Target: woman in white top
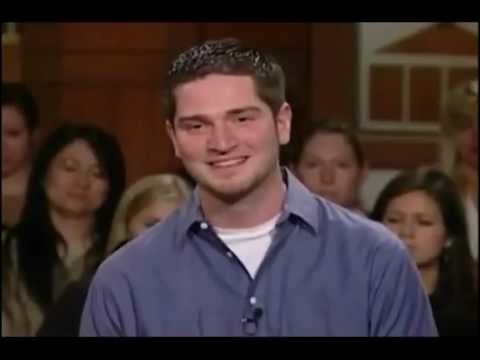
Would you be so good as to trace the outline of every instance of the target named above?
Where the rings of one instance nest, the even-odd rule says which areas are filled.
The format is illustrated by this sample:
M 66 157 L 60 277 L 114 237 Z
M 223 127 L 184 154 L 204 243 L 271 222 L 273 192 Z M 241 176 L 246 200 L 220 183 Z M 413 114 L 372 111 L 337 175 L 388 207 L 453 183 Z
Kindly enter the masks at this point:
M 478 139 L 478 80 L 474 79 L 460 84 L 451 91 L 448 97 L 447 104 L 447 117 L 444 126 L 444 138 L 442 144 L 442 167 L 455 181 L 463 197 L 468 228 L 468 236 L 471 253 L 473 258 L 478 262 Z

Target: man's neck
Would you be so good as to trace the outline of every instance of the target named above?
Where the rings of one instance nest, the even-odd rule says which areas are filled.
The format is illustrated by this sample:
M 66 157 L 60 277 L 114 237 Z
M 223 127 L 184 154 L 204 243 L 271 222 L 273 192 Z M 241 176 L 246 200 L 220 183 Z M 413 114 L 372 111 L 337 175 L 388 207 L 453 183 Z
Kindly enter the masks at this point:
M 200 190 L 200 200 L 205 216 L 214 226 L 224 228 L 250 228 L 265 222 L 271 219 L 281 211 L 282 205 L 286 191 L 286 187 L 282 180 L 282 175 L 279 167 L 276 171 L 267 178 L 252 191 L 241 198 L 233 202 L 224 201 L 213 195 L 209 192 Z

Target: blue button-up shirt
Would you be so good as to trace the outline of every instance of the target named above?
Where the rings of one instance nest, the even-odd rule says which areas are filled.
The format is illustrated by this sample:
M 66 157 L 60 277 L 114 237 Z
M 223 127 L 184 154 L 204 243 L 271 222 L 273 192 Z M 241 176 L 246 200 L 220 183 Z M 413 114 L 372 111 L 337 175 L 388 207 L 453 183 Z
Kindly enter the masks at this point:
M 91 285 L 83 313 L 80 334 L 88 336 L 437 336 L 428 299 L 422 287 L 418 273 L 401 241 L 382 226 L 312 194 L 289 171 L 283 171 L 287 191 L 272 243 L 253 280 L 243 265 L 218 237 L 202 214 L 197 190 L 185 204 L 166 219 L 117 251 L 100 266 Z

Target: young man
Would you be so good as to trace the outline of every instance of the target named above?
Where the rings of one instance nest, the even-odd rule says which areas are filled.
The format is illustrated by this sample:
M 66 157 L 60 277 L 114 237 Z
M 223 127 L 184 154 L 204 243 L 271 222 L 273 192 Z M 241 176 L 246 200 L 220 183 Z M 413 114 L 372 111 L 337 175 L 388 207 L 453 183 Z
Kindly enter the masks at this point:
M 285 83 L 283 71 L 276 61 L 256 50 L 242 47 L 236 40 L 207 41 L 184 52 L 174 61 L 168 75 L 166 101 L 168 116 L 166 126 L 177 155 L 198 184 L 194 194 L 183 207 L 108 258 L 99 269 L 91 286 L 83 315 L 80 334 L 84 336 L 371 336 L 437 335 L 430 307 L 416 271 L 402 243 L 383 227 L 353 214 L 309 192 L 290 172 L 279 165 L 279 146 L 288 143 L 290 134 L 291 110 L 285 99 Z

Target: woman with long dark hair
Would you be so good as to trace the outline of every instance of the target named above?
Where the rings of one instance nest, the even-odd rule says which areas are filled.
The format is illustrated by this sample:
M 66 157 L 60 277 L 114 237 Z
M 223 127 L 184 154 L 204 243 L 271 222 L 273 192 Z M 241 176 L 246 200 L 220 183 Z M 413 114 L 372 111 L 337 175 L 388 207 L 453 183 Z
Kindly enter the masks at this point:
M 123 155 L 114 137 L 95 126 L 82 124 L 67 124 L 61 126 L 50 135 L 40 149 L 33 165 L 28 184 L 26 203 L 17 226 L 7 235 L 2 264 L 2 333 L 6 335 L 29 336 L 35 334 L 45 314 L 69 283 L 77 280 L 96 267 L 103 256 L 114 212 L 125 186 L 125 168 Z
M 424 287 L 429 296 L 434 316 L 440 335 L 478 335 L 477 314 L 477 292 L 474 282 L 473 268 L 474 262 L 470 254 L 467 238 L 466 220 L 461 197 L 453 181 L 445 173 L 434 169 L 422 168 L 415 171 L 403 173 L 391 180 L 380 194 L 372 211 L 371 218 L 384 224 L 404 241 L 420 273 Z

